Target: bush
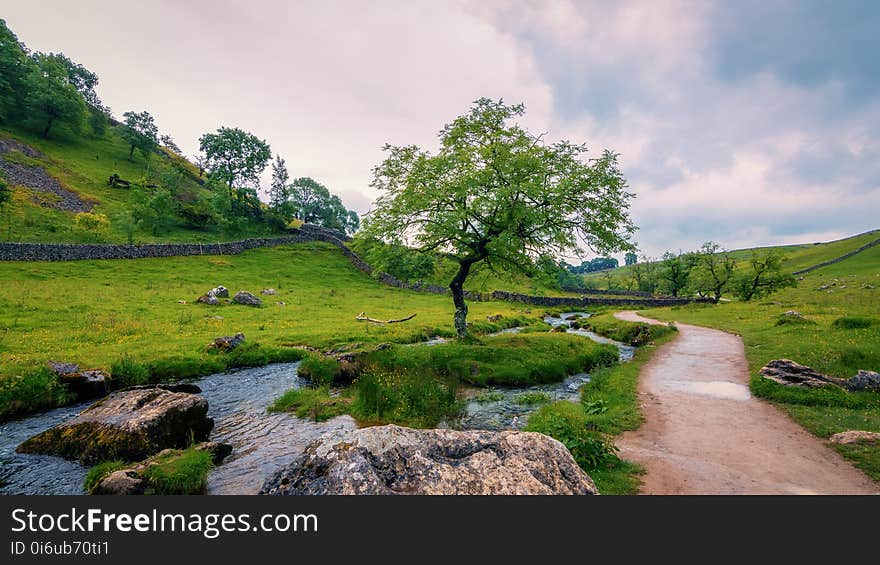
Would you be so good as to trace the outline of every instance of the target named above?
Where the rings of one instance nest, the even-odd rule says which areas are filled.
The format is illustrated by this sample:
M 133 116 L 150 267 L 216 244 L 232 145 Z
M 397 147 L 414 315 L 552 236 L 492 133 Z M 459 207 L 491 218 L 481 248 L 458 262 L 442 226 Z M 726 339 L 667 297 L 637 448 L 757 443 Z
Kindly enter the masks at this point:
M 544 406 L 531 416 L 525 429 L 527 430 L 546 434 L 561 442 L 568 448 L 575 460 L 586 472 L 603 465 L 613 464 L 619 461 L 616 455 L 617 450 L 610 438 L 601 433 L 589 429 L 583 409 L 580 405 L 567 401 L 561 401 Z
M 832 323 L 832 327 L 836 329 L 863 329 L 871 327 L 879 321 L 875 318 L 861 317 L 842 317 L 837 319 Z
M 96 240 L 102 235 L 108 233 L 110 226 L 110 222 L 106 215 L 102 214 L 87 212 L 82 212 L 75 215 L 75 226 L 77 230 L 83 233 L 92 235 Z
M 135 385 L 145 384 L 151 381 L 151 375 L 149 367 L 145 364 L 139 363 L 130 356 L 126 354 L 112 364 L 110 371 L 112 380 L 111 383 L 113 388 L 122 388 Z
M 315 355 L 309 355 L 303 360 L 298 369 L 298 375 L 309 380 L 313 385 L 318 387 L 333 384 L 340 367 L 339 362 L 332 358 Z
M 457 398 L 457 388 L 453 382 L 445 383 L 429 376 L 387 371 L 371 371 L 360 376 L 354 384 L 355 398 L 352 408 L 354 413 L 359 419 L 387 423 L 395 423 L 414 427 L 427 428 L 436 426 L 441 420 L 457 415 L 462 410 L 462 405 Z

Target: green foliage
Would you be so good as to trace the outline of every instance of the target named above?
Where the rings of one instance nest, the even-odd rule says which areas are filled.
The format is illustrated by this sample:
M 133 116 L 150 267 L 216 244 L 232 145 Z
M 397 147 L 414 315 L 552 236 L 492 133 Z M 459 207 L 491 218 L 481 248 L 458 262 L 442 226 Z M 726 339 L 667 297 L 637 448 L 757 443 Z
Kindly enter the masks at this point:
M 137 362 L 129 354 L 125 354 L 112 364 L 110 370 L 112 388 L 123 388 L 135 385 L 147 384 L 151 379 L 150 369 L 147 365 Z
M 733 279 L 736 266 L 736 261 L 732 254 L 714 242 L 706 242 L 696 254 L 694 267 L 690 274 L 690 282 L 692 289 L 702 296 L 710 296 L 717 302 L 728 288 Z
M 668 335 L 674 334 L 676 330 L 673 325 L 659 325 L 643 323 L 636 323 L 619 320 L 611 314 L 604 314 L 591 317 L 581 322 L 584 328 L 611 339 L 634 346 L 643 346 Z
M 512 399 L 513 403 L 521 405 L 532 405 L 545 404 L 550 402 L 553 400 L 548 393 L 539 391 L 532 391 L 526 392 L 517 395 Z
M 73 398 L 67 393 L 63 385 L 58 380 L 53 371 L 45 367 L 19 372 L 10 372 L 0 379 L 0 421 L 2 421 L 37 410 L 61 406 Z
M 40 125 L 43 139 L 48 138 L 53 125 L 62 123 L 74 132 L 79 132 L 86 117 L 87 108 L 85 102 L 75 86 L 69 83 L 67 69 L 53 57 L 37 53 L 32 57 L 34 64 L 24 79 L 24 88 L 27 94 L 24 99 L 24 114 L 30 122 Z
M 313 385 L 318 386 L 329 385 L 333 384 L 337 373 L 339 370 L 339 364 L 334 358 L 317 355 L 309 355 L 303 360 L 298 369 L 298 374 L 304 378 L 308 379 Z
M 454 381 L 443 382 L 423 372 L 405 372 L 378 370 L 368 372 L 360 376 L 354 384 L 355 397 L 352 406 L 352 413 L 361 420 L 372 422 L 393 423 L 420 428 L 434 428 L 441 420 L 455 416 L 463 408 L 457 397 L 457 387 Z
M 143 153 L 145 157 L 155 150 L 158 144 L 158 129 L 152 116 L 148 111 L 136 112 L 129 111 L 124 113 L 124 127 L 121 128 L 120 135 L 130 145 L 129 156 L 130 161 L 136 148 Z
M 748 301 L 754 298 L 760 298 L 774 293 L 784 288 L 795 287 L 797 283 L 794 276 L 784 271 L 783 266 L 784 257 L 777 250 L 753 251 L 745 271 L 737 276 L 733 282 L 735 295 L 743 301 Z
M 293 216 L 307 223 L 311 223 L 348 233 L 353 233 L 358 229 L 360 222 L 358 215 L 353 211 L 347 210 L 339 197 L 333 194 L 322 184 L 309 177 L 302 177 L 294 180 L 287 188 L 287 204 L 290 208 Z
M 287 221 L 292 220 L 293 215 L 288 204 L 289 190 L 288 186 L 289 182 L 289 173 L 286 166 L 285 160 L 278 155 L 272 165 L 272 179 L 268 193 L 270 209 L 279 214 Z
M 869 328 L 876 324 L 880 323 L 877 318 L 864 317 L 858 316 L 846 316 L 838 318 L 833 321 L 832 326 L 837 329 L 862 329 Z
M 327 420 L 350 411 L 350 399 L 338 396 L 331 396 L 328 387 L 318 387 L 316 388 L 301 388 L 288 390 L 269 407 L 269 412 L 294 412 L 298 418 L 308 418 L 317 422 Z
M 131 189 L 134 197 L 134 205 L 131 211 L 131 216 L 137 226 L 156 236 L 168 233 L 176 222 L 174 200 L 170 191 L 166 188 L 158 186 L 154 188 L 144 188 L 138 187 Z
M 560 401 L 544 406 L 530 417 L 525 430 L 546 434 L 563 443 L 571 453 L 577 463 L 587 472 L 598 467 L 612 465 L 619 461 L 616 455 L 617 449 L 610 438 L 604 434 L 590 429 L 585 413 L 580 405 L 566 401 Z
M 2 178 L 0 178 L 0 210 L 11 200 L 11 192 L 6 181 Z
M 207 475 L 213 467 L 212 458 L 210 453 L 191 447 L 183 451 L 177 450 L 165 455 L 154 457 L 151 464 L 143 471 L 142 475 L 148 486 L 145 494 L 172 495 L 180 495 L 203 494 L 207 486 Z
M 435 259 L 432 255 L 418 252 L 399 243 L 385 243 L 379 240 L 356 237 L 350 244 L 351 248 L 374 269 L 374 273 L 387 273 L 403 281 L 421 281 L 431 276 L 435 271 L 436 266 Z
M 503 393 L 499 391 L 493 391 L 481 391 L 480 393 L 473 397 L 474 401 L 481 404 L 496 402 L 503 400 L 505 397 Z
M 7 121 L 19 111 L 26 95 L 25 85 L 27 76 L 31 67 L 31 63 L 28 58 L 25 49 L 16 36 L 7 26 L 5 20 L 0 19 L 0 121 Z
M 205 133 L 200 138 L 200 150 L 205 154 L 206 166 L 211 175 L 226 184 L 230 196 L 238 189 L 259 186 L 259 176 L 265 169 L 271 157 L 271 151 L 269 145 L 252 134 L 237 128 L 220 127 L 216 133 Z
M 89 234 L 97 240 L 101 236 L 107 233 L 110 228 L 110 220 L 103 214 L 88 212 L 81 212 L 76 214 L 75 219 L 75 223 L 76 229 Z
M 674 297 L 679 296 L 687 288 L 689 281 L 690 273 L 695 264 L 695 256 L 692 254 L 676 254 L 667 251 L 663 256 L 663 260 L 658 269 L 659 287 L 662 291 Z
M 638 258 L 636 253 L 634 252 L 628 252 L 625 256 L 625 264 L 626 266 L 630 266 L 635 264 L 638 262 Z
M 445 252 L 460 265 L 450 284 L 455 311 L 454 321 L 459 337 L 467 335 L 467 308 L 463 296 L 463 286 L 475 264 L 530 270 L 536 255 L 578 252 L 579 240 L 602 252 L 633 249 L 628 240 L 634 229 L 628 217 L 630 195 L 617 164 L 617 155 L 609 151 L 588 163 L 582 158 L 585 146 L 564 142 L 549 144 L 512 122 L 524 114 L 524 105 L 509 105 L 484 98 L 477 100 L 469 112 L 455 119 L 440 132 L 440 150 L 435 156 L 415 146 L 386 146 L 386 159 L 374 169 L 373 187 L 381 192 L 375 209 L 364 223 L 365 236 L 386 241 L 412 241 L 420 250 Z
M 84 487 L 87 493 L 93 494 L 95 489 L 102 480 L 108 475 L 118 470 L 126 468 L 129 464 L 123 461 L 109 461 L 100 463 L 92 467 L 88 472 L 84 480 Z

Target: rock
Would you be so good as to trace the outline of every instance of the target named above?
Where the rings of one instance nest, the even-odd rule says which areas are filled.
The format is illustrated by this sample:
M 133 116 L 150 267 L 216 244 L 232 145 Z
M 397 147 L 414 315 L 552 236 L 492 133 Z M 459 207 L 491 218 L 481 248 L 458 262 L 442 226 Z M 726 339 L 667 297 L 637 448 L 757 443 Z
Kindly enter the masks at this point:
M 246 341 L 244 334 L 239 332 L 234 336 L 224 336 L 215 338 L 212 343 L 208 344 L 208 349 L 217 349 L 224 352 L 228 352 L 233 350 Z
M 198 394 L 202 392 L 201 388 L 196 385 L 189 383 L 171 383 L 167 384 L 155 384 L 135 385 L 122 389 L 127 391 L 132 390 L 146 390 L 156 388 L 172 392 L 178 392 L 192 394 Z
M 543 434 L 513 431 L 493 432 L 482 431 L 418 430 L 390 425 L 348 431 L 342 430 L 329 433 L 310 445 L 292 464 L 280 471 L 263 485 L 261 494 L 285 495 L 400 494 L 475 495 L 599 494 L 593 482 L 580 468 L 563 444 Z
M 496 314 L 492 315 L 488 315 L 486 318 L 488 322 L 493 323 L 499 321 L 505 317 L 501 314 Z
M 872 290 L 876 287 L 870 284 L 863 284 L 862 287 L 863 289 Z
M 763 377 L 783 385 L 811 388 L 816 388 L 831 385 L 845 388 L 846 379 L 839 379 L 822 374 L 810 368 L 787 359 L 771 360 L 759 372 Z
M 790 310 L 783 313 L 782 316 L 801 318 L 803 318 L 803 315 L 798 311 L 794 310 Z
M 820 290 L 820 291 L 829 289 L 831 285 L 825 284 L 826 285 L 822 285 L 816 290 Z
M 139 463 L 134 464 L 130 467 L 112 472 L 102 479 L 93 489 L 90 494 L 99 495 L 143 495 L 148 487 L 147 481 L 144 477 L 144 471 L 157 463 L 159 459 L 172 455 L 176 452 L 171 449 L 165 449 Z M 213 465 L 220 465 L 233 449 L 229 444 L 207 441 L 196 445 L 194 449 L 209 453 L 212 457 Z
M 108 382 L 110 377 L 102 369 L 95 369 L 80 371 L 78 364 L 70 363 L 49 362 L 49 366 L 56 374 L 59 382 L 64 385 L 67 391 L 75 395 L 78 400 L 88 400 L 105 396 L 108 391 Z
M 197 299 L 197 302 L 210 305 L 219 305 L 220 303 L 218 299 L 214 296 L 208 295 L 210 294 L 206 294 L 201 296 Z
M 830 443 L 844 445 L 860 443 L 875 443 L 880 442 L 880 432 L 863 431 L 855 430 L 851 430 L 834 434 L 829 439 Z
M 218 286 L 208 291 L 207 295 L 212 296 L 216 298 L 229 298 L 229 293 L 228 289 L 221 285 Z
M 856 391 L 867 391 L 880 392 L 880 373 L 873 371 L 863 370 L 859 370 L 857 374 L 849 380 L 847 387 L 849 390 Z
M 254 295 L 246 291 L 240 291 L 233 297 L 232 301 L 238 304 L 253 306 L 259 307 L 262 306 L 262 300 Z
M 111 460 L 141 460 L 166 448 L 185 448 L 193 442 L 206 440 L 213 426 L 213 420 L 207 417 L 208 402 L 196 394 L 169 391 L 158 387 L 135 387 L 130 389 L 115 392 L 94 404 L 77 416 L 27 440 L 15 450 L 20 453 L 50 454 L 91 464 Z
M 282 301 L 279 301 L 275 303 L 279 306 L 285 306 L 286 304 L 286 303 Z
M 261 291 L 261 294 L 266 295 L 276 295 L 277 293 L 275 289 L 269 288 Z
M 581 329 L 581 323 L 577 320 L 572 319 L 569 323 L 569 328 L 577 330 L 577 329 Z
M 180 304 L 185 304 L 183 305 L 187 304 L 186 300 L 178 300 L 177 303 Z

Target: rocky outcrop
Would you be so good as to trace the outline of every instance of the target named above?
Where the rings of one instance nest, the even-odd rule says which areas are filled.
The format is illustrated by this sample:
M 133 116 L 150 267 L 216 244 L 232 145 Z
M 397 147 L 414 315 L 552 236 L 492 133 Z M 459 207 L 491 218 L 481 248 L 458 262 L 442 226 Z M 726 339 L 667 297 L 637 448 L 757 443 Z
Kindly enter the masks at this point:
M 232 300 L 234 303 L 251 306 L 261 307 L 263 303 L 261 299 L 249 292 L 245 291 L 240 291 L 235 294 Z
M 834 444 L 843 445 L 866 443 L 875 443 L 880 442 L 880 432 L 876 432 L 855 430 L 851 430 L 834 434 L 829 439 L 830 443 Z
M 200 296 L 197 300 L 198 303 L 206 304 L 215 306 L 221 304 L 217 297 L 207 294 Z
M 149 485 L 143 473 L 149 468 L 157 464 L 163 459 L 167 459 L 175 455 L 175 450 L 165 449 L 144 461 L 110 473 L 101 479 L 99 483 L 92 488 L 90 494 L 99 495 L 141 495 L 145 493 Z M 232 452 L 232 448 L 229 444 L 214 442 L 203 442 L 195 446 L 196 450 L 210 453 L 214 465 L 219 465 Z
M 157 387 L 144 386 L 118 391 L 97 402 L 76 417 L 36 435 L 18 446 L 16 452 L 56 455 L 88 464 L 111 460 L 139 461 L 166 448 L 184 448 L 192 442 L 206 440 L 213 426 L 213 420 L 207 417 L 208 403 L 203 397 L 186 392 L 176 392 Z
M 260 493 L 278 495 L 400 494 L 479 495 L 598 494 L 595 484 L 578 466 L 564 445 L 546 435 L 530 432 L 505 431 L 501 432 L 437 430 L 418 430 L 388 425 L 348 431 L 333 432 L 312 443 L 294 462 L 265 483 Z
M 831 385 L 845 388 L 846 380 L 827 376 L 808 367 L 787 359 L 779 359 L 768 362 L 759 372 L 763 377 L 783 385 L 810 388 L 817 388 Z
M 93 204 L 82 199 L 78 194 L 63 187 L 55 178 L 51 176 L 41 167 L 7 161 L 0 157 L 0 170 L 5 178 L 10 184 L 22 186 L 38 193 L 48 194 L 48 198 L 42 198 L 37 201 L 44 206 L 51 207 L 59 210 L 71 212 L 86 212 L 92 210 Z
M 825 375 L 811 368 L 787 359 L 769 361 L 759 372 L 763 377 L 783 385 L 810 388 L 817 388 L 827 386 L 835 386 L 853 392 L 865 391 L 880 392 L 880 373 L 872 371 L 860 370 L 852 379 L 844 379 Z
M 101 397 L 107 394 L 109 377 L 102 369 L 94 369 L 81 371 L 77 364 L 71 363 L 49 362 L 49 366 L 55 373 L 60 383 L 64 385 L 67 391 L 75 395 L 77 399 L 83 401 Z
M 208 346 L 209 349 L 216 349 L 223 352 L 228 352 L 233 350 L 246 341 L 244 334 L 239 332 L 234 336 L 224 336 L 215 338 Z
M 856 391 L 867 391 L 880 392 L 880 373 L 873 371 L 859 370 L 856 376 L 853 377 L 848 383 L 848 389 Z
M 229 292 L 227 288 L 219 284 L 218 286 L 210 290 L 205 294 L 208 296 L 212 296 L 216 298 L 229 298 Z

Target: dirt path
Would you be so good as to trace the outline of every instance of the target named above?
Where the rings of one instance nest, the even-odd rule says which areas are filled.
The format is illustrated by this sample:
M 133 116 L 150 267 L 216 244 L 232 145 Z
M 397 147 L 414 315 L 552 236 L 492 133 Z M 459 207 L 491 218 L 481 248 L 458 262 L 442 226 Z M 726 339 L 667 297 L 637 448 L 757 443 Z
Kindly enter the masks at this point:
M 625 433 L 618 441 L 622 457 L 640 464 L 647 470 L 641 492 L 645 494 L 867 494 L 880 492 L 880 487 L 820 440 L 806 431 L 773 406 L 751 396 L 748 386 L 749 374 L 742 341 L 738 336 L 707 328 L 678 324 L 680 335 L 657 351 L 640 375 L 639 394 L 645 422 L 638 430 Z M 620 312 L 614 315 L 621 320 L 659 323 L 631 312 Z

